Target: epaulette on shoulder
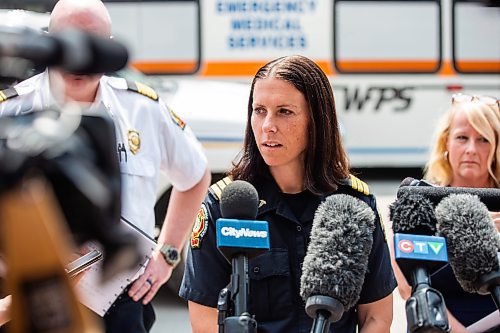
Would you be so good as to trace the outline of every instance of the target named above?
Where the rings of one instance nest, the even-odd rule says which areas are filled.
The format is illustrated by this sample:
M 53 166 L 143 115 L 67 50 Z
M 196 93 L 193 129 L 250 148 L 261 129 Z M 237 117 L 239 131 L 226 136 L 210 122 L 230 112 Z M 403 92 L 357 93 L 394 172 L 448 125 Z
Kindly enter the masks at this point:
M 209 187 L 209 192 L 219 201 L 220 201 L 222 192 L 225 187 L 232 182 L 232 179 L 229 177 L 225 177 Z
M 19 95 L 16 89 L 14 88 L 7 88 L 9 89 L 1 90 L 0 93 L 0 103 L 12 98 L 19 96 Z
M 127 81 L 127 89 L 143 95 L 155 101 L 158 101 L 158 95 L 155 90 L 148 86 L 142 83 L 136 81 L 132 82 L 133 81 Z
M 349 178 L 345 180 L 345 185 L 350 187 L 355 190 L 364 194 L 365 195 L 369 195 L 370 193 L 367 183 L 366 183 L 355 176 L 351 174 Z

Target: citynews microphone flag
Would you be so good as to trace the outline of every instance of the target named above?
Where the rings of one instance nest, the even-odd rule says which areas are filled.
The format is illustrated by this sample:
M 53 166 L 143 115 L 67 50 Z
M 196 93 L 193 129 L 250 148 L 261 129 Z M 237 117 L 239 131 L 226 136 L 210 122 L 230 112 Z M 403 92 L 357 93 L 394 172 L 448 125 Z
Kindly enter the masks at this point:
M 264 221 L 229 219 L 221 218 L 216 221 L 217 238 L 217 247 L 222 250 L 225 249 L 231 250 L 232 249 L 262 250 L 267 250 L 270 248 L 268 223 Z

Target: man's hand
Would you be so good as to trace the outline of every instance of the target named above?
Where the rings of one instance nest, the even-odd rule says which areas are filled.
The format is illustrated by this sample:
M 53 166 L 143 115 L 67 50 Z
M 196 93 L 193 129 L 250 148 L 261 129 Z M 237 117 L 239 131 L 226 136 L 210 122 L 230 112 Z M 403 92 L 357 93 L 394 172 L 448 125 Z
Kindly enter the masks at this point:
M 155 250 L 146 267 L 145 271 L 133 284 L 128 293 L 131 298 L 135 301 L 139 301 L 143 297 L 142 303 L 147 305 L 154 297 L 161 286 L 166 283 L 172 274 L 173 268 L 171 265 L 167 264 L 162 254 L 157 250 Z
M 165 220 L 162 229 L 158 238 L 158 244 L 169 244 L 177 249 L 181 249 L 191 230 L 204 197 L 205 197 L 211 177 L 208 169 L 206 169 L 204 174 L 200 181 L 190 189 L 183 191 L 179 191 L 174 187 L 172 190 Z M 168 281 L 172 274 L 174 267 L 168 264 L 161 253 L 158 249 L 153 252 L 152 257 L 148 263 L 144 273 L 133 283 L 128 293 L 130 297 L 136 301 L 142 299 L 143 304 L 149 303 L 153 298 L 161 286 Z

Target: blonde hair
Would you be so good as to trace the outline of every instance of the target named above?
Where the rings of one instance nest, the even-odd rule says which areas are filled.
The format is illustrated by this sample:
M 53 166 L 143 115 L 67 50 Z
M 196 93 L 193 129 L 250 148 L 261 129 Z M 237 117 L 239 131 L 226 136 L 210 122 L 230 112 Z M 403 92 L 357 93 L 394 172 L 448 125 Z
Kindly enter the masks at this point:
M 500 121 L 500 113 L 498 105 L 490 105 L 485 103 L 479 99 L 473 99 L 466 102 L 454 103 L 442 117 L 434 135 L 434 144 L 429 161 L 425 167 L 424 172 L 424 178 L 438 185 L 447 186 L 452 182 L 453 172 L 447 156 L 447 145 L 451 124 L 456 115 L 461 112 L 465 113 L 468 120 L 472 127 L 490 143 L 492 148 L 487 158 L 489 176 L 491 184 L 496 188 L 500 188 L 500 147 L 499 143 Z

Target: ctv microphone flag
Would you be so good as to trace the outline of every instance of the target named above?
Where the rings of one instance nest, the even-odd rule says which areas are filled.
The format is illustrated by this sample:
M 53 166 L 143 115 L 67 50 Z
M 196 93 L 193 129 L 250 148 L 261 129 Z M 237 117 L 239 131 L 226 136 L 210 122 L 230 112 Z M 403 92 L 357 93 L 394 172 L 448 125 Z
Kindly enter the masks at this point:
M 429 236 L 396 233 L 394 236 L 394 244 L 395 258 L 398 260 L 423 260 L 443 262 L 447 262 L 448 261 L 445 237 Z

